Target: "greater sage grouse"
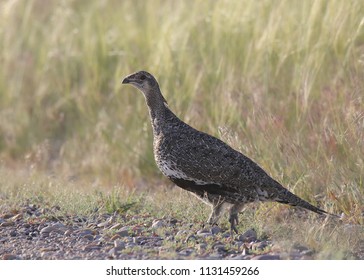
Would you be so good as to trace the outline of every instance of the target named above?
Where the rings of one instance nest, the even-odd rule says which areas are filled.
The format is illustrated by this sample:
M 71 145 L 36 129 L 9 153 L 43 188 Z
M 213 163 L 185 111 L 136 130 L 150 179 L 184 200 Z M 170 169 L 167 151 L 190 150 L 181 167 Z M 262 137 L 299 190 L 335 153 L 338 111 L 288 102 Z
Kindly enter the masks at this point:
M 165 99 L 162 95 L 158 82 L 151 74 L 145 71 L 141 71 L 130 75 L 123 79 L 122 84 L 131 84 L 143 93 L 148 106 L 154 135 L 154 154 L 157 165 L 163 174 L 178 186 L 194 194 L 212 207 L 212 212 L 208 220 L 208 224 L 215 224 L 218 220 L 222 211 L 226 206 L 230 206 L 229 222 L 231 226 L 230 230 L 237 232 L 238 214 L 246 203 L 258 201 L 272 201 L 302 207 L 319 214 L 329 214 L 293 194 L 272 178 L 260 167 L 254 162 L 219 139 L 193 128 L 178 118 L 169 108 Z

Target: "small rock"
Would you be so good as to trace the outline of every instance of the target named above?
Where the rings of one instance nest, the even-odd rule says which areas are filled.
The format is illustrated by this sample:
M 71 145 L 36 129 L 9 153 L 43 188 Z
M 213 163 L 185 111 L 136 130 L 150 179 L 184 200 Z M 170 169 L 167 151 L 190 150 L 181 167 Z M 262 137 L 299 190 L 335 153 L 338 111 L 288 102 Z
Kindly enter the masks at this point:
M 86 245 L 84 248 L 84 251 L 88 252 L 94 250 L 100 250 L 101 248 L 101 246 L 100 245 L 92 244 L 88 244 L 90 245 Z
M 238 240 L 240 241 L 247 242 L 251 242 L 257 239 L 257 234 L 255 230 L 254 229 L 250 229 L 248 230 L 244 233 L 238 236 Z
M 203 229 L 196 232 L 198 233 L 196 235 L 200 237 L 206 238 L 207 237 L 212 236 L 212 234 L 209 230 L 205 229 Z
M 40 230 L 40 234 L 44 236 L 48 236 L 49 234 L 53 232 L 53 233 L 64 234 L 67 230 L 67 229 L 63 224 L 59 223 L 45 227 L 44 228 Z
M 193 234 L 189 234 L 191 235 L 188 235 L 184 241 L 186 243 L 191 240 L 194 239 L 192 240 L 196 240 L 197 239 L 195 235 Z
M 64 232 L 64 236 L 70 236 L 72 234 L 72 230 L 69 229 Z
M 118 250 L 115 248 L 111 248 L 108 253 L 110 256 L 117 257 L 120 255 L 120 250 Z
M 114 248 L 118 249 L 116 250 L 121 250 L 125 249 L 125 242 L 119 240 L 115 240 L 114 243 Z
M 207 246 L 207 244 L 205 243 L 200 243 L 200 245 L 199 243 L 197 247 L 199 251 L 203 251 L 206 250 Z
M 109 230 L 117 230 L 121 228 L 122 226 L 122 224 L 121 223 L 117 223 L 109 228 L 111 229 Z
M 241 255 L 243 254 L 229 257 L 229 260 L 246 260 L 248 257 L 245 255 Z
M 213 226 L 210 230 L 210 232 L 214 235 L 218 234 L 218 233 L 222 232 L 222 229 L 221 228 L 217 226 Z
M 315 252 L 314 250 L 307 249 L 309 250 L 305 250 L 301 252 L 301 255 L 304 256 L 312 256 L 316 253 Z
M 40 248 L 39 251 L 42 252 L 49 252 L 56 251 L 59 249 L 51 247 L 47 247 L 45 248 Z
M 42 251 L 40 255 L 42 259 L 49 259 L 52 255 L 52 253 L 48 251 L 44 251 L 43 253 Z
M 5 219 L 9 219 L 13 217 L 15 215 L 12 213 L 6 213 L 2 215 L 1 214 L 1 218 L 7 220 Z
M 4 260 L 18 260 L 22 258 L 16 255 L 10 254 L 4 254 L 2 258 Z
M 164 222 L 161 220 L 157 220 L 153 222 L 152 227 L 152 228 L 156 229 L 154 228 L 159 228 L 165 226 Z
M 100 223 L 99 224 L 98 222 L 97 227 L 102 227 L 103 228 L 109 226 L 110 222 L 109 221 L 105 221 Z
M 115 221 L 116 217 L 115 219 L 115 216 L 112 216 L 110 217 L 105 221 L 97 224 L 97 227 L 106 227 L 108 226 Z
M 168 236 L 164 239 L 167 241 L 174 241 L 175 239 L 173 235 L 169 235 L 171 236 Z
M 190 256 L 194 251 L 194 249 L 192 248 L 186 248 L 182 250 L 177 253 L 181 256 Z
M 121 228 L 120 228 L 118 232 L 116 234 L 120 235 L 122 237 L 126 237 L 132 235 L 130 234 L 131 228 L 129 226 L 125 226 Z
M 15 225 L 14 224 L 14 222 L 12 221 L 6 221 L 2 223 L 1 222 L 0 227 L 7 227 Z
M 112 236 L 110 240 L 113 241 L 121 238 L 121 235 L 117 234 L 116 234 Z
M 88 235 L 94 235 L 98 232 L 92 229 L 85 229 L 80 231 L 79 230 L 78 235 L 82 237 Z
M 128 248 L 132 248 L 136 246 L 137 246 L 137 244 L 133 242 L 129 242 L 127 243 L 126 243 L 125 247 Z
M 262 241 L 262 242 L 253 243 L 251 246 L 252 250 L 263 250 L 270 244 L 266 241 Z
M 0 238 L 0 243 L 4 243 L 8 241 L 9 239 L 10 238 L 2 237 L 4 238 Z
M 222 254 L 221 254 L 217 252 L 213 253 L 208 256 L 207 255 L 205 259 L 210 260 L 219 260 L 223 258 Z
M 179 230 L 176 234 L 176 236 L 183 235 L 187 234 L 187 231 L 185 230 Z
M 20 213 L 16 215 L 11 218 L 12 221 L 17 221 L 22 219 L 23 215 L 24 214 Z
M 84 235 L 81 237 L 90 241 L 93 241 L 94 240 L 94 236 L 90 234 L 85 234 L 87 235 Z
M 18 236 L 17 235 L 17 231 L 15 230 L 11 230 L 13 231 L 10 231 L 9 235 L 12 237 Z
M 252 258 L 252 260 L 280 260 L 280 256 L 278 255 L 270 255 L 267 254 L 263 255 L 259 255 Z
M 295 243 L 297 244 L 294 244 L 292 248 L 295 250 L 299 251 L 300 252 L 309 250 L 309 248 L 306 248 L 308 247 Z
M 222 253 L 220 252 L 225 252 L 227 251 L 225 247 L 225 245 L 221 244 L 215 244 L 212 246 L 217 252 Z
M 248 248 L 244 247 L 242 253 L 241 254 L 242 256 L 246 256 L 249 255 L 249 251 Z
M 173 226 L 174 225 L 178 222 L 178 220 L 174 218 L 169 218 L 168 221 L 169 225 Z

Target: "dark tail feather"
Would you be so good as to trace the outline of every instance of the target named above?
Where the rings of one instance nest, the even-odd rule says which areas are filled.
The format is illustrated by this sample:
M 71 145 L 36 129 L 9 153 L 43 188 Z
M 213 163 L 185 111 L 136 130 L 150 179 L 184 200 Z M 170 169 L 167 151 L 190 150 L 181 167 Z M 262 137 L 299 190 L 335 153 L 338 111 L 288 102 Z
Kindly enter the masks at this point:
M 287 204 L 292 206 L 296 206 L 304 208 L 321 215 L 328 215 L 340 218 L 339 216 L 331 213 L 329 213 L 311 204 L 295 195 L 287 190 L 281 196 L 276 199 L 276 201 L 283 204 Z

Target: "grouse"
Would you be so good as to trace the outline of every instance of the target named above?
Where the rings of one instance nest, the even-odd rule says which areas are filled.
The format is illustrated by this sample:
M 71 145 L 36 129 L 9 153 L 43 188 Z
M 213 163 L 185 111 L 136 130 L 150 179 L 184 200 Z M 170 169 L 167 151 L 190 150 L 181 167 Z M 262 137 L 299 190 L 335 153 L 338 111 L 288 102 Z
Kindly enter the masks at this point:
M 319 214 L 330 214 L 314 206 L 290 192 L 279 183 L 273 179 L 259 166 L 249 158 L 217 138 L 193 128 L 178 118 L 169 108 L 165 99 L 162 94 L 157 80 L 149 73 L 145 71 L 140 71 L 123 78 L 122 84 L 131 84 L 143 93 L 148 107 L 153 131 L 153 147 L 156 164 L 162 173 L 178 186 L 192 193 L 213 208 L 208 220 L 208 224 L 216 224 L 224 208 L 229 206 L 229 219 L 231 233 L 238 232 L 236 226 L 238 222 L 238 214 L 247 203 L 259 201 L 273 201 L 294 206 L 305 208 Z

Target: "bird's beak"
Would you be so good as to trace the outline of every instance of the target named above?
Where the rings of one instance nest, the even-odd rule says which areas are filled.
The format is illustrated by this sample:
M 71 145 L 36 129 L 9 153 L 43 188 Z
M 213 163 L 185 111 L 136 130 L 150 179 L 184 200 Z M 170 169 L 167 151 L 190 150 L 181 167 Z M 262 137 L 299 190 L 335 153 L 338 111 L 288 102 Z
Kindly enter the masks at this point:
M 130 81 L 129 77 L 125 77 L 122 81 L 122 84 L 126 84 L 130 83 Z
M 135 73 L 131 74 L 127 76 L 122 80 L 122 84 L 128 84 L 133 82 L 134 80 L 135 82 Z

